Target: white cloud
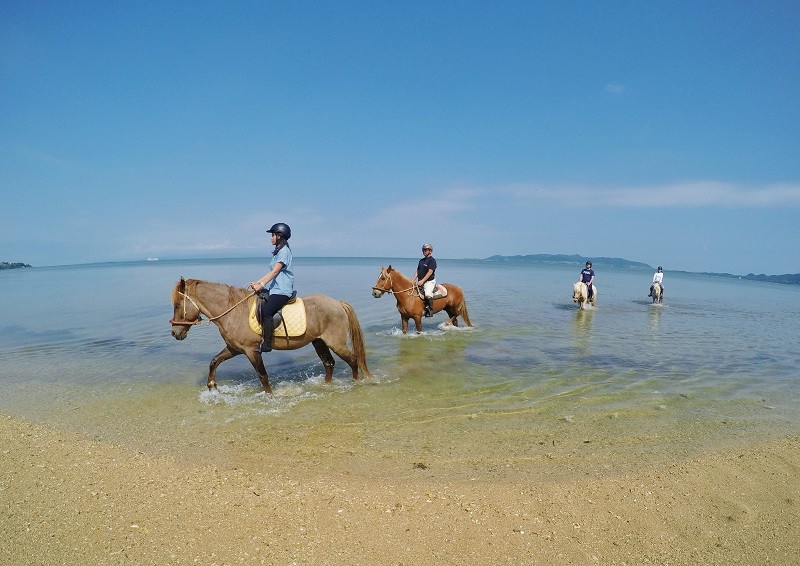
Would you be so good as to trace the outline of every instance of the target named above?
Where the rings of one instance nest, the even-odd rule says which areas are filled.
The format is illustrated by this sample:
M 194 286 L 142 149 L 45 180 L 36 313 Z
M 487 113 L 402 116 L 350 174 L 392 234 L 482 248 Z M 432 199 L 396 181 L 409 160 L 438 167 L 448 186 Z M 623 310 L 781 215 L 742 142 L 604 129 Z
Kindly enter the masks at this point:
M 432 190 L 424 194 L 416 193 L 414 199 L 402 201 L 377 211 L 369 222 L 372 226 L 401 225 L 410 222 L 416 222 L 423 215 L 436 221 L 454 213 L 473 209 L 475 205 L 473 201 L 483 193 L 474 189 L 448 189 L 437 192 Z
M 624 85 L 616 83 L 607 83 L 605 87 L 605 91 L 609 93 L 616 94 L 622 94 L 624 91 Z
M 660 185 L 649 185 L 622 187 L 562 187 L 518 186 L 510 189 L 516 198 L 526 201 L 550 201 L 565 207 L 598 206 L 641 208 L 662 208 L 666 207 L 691 208 L 712 206 L 731 207 L 761 207 L 800 206 L 800 185 L 778 184 L 759 187 L 749 187 L 714 181 L 694 181 L 683 183 Z

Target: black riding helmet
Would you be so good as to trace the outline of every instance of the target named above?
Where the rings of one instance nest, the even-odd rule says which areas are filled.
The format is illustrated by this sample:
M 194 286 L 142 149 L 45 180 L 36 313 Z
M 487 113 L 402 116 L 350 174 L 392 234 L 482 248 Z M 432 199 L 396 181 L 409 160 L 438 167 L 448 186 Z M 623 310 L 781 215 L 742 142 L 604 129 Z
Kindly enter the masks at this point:
M 284 223 L 276 223 L 267 231 L 268 233 L 279 234 L 283 236 L 287 241 L 291 236 L 291 230 L 289 226 Z

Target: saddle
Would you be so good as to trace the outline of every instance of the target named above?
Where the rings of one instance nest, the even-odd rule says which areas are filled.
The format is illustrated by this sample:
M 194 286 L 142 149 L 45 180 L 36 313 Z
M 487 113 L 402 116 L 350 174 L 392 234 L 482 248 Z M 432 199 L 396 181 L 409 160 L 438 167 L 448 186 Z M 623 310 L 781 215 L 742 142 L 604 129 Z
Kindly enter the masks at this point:
M 448 293 L 447 289 L 441 284 L 436 284 L 432 297 L 434 299 L 438 299 L 446 297 Z M 417 285 L 418 295 L 419 297 L 424 300 L 424 295 L 421 287 Z
M 293 337 L 302 335 L 306 332 L 307 324 L 307 320 L 305 306 L 302 298 L 292 298 L 280 311 L 273 316 L 274 328 L 273 337 Z M 258 296 L 254 296 L 249 301 L 249 316 L 248 320 L 250 328 L 253 332 L 260 336 L 262 333 L 262 325 L 259 319 Z

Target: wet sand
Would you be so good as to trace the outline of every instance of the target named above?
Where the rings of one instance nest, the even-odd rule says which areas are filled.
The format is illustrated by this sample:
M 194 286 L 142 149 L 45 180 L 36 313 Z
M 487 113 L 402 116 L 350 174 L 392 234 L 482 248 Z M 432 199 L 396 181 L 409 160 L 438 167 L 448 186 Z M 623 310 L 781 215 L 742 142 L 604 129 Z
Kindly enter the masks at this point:
M 235 465 L 183 460 L 149 453 L 0 415 L 0 564 L 59 564 L 415 564 L 799 564 L 800 555 L 800 436 L 789 436 L 675 463 L 644 464 L 630 473 L 599 475 L 589 470 L 560 481 L 537 482 L 535 473 L 506 475 L 489 469 L 471 474 L 451 476 L 424 463 L 410 463 L 406 474 L 384 474 L 380 465 L 372 472 L 318 461 L 326 455 L 298 455 L 298 460 L 237 460 Z

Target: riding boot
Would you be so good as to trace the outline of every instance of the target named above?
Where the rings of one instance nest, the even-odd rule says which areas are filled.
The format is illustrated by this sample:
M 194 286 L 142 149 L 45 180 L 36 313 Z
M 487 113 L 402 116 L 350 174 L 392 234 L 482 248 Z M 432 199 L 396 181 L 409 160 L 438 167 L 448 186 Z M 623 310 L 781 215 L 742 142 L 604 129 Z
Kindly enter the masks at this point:
M 270 352 L 272 349 L 271 345 L 272 341 L 272 337 L 274 330 L 274 322 L 272 317 L 268 317 L 262 321 L 262 342 L 257 350 L 262 353 Z
M 425 311 L 424 316 L 427 317 L 433 317 L 433 298 L 431 297 L 425 297 Z

